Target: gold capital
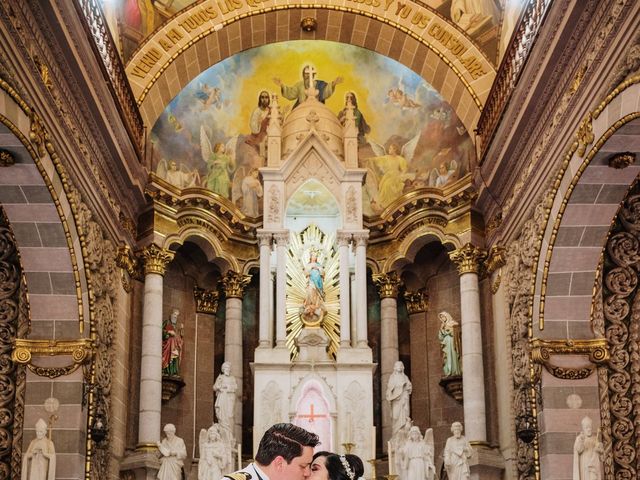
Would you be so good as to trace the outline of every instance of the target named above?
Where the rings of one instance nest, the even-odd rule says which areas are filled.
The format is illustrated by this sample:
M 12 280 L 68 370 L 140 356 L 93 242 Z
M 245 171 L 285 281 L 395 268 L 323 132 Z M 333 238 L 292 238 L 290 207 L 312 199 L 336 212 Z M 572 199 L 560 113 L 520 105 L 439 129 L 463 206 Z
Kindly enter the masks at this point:
M 388 273 L 373 274 L 372 278 L 378 289 L 379 296 L 382 298 L 397 298 L 399 288 L 402 283 L 398 276 L 396 272 L 390 272 Z
M 221 281 L 225 294 L 227 298 L 243 298 L 244 289 L 249 283 L 251 279 L 251 275 L 243 275 L 233 271 L 228 271 Z
M 207 290 L 194 286 L 194 296 L 196 303 L 196 312 L 199 313 L 215 314 L 218 308 L 219 292 L 215 290 Z
M 487 258 L 485 264 L 486 271 L 490 274 L 492 273 L 506 264 L 506 248 L 498 245 L 494 245 L 490 250 Z
M 483 262 L 487 255 L 485 251 L 469 243 L 459 249 L 449 252 L 449 257 L 457 266 L 458 271 L 460 275 L 467 273 L 474 273 L 478 274 Z
M 171 251 L 161 248 L 154 244 L 152 244 L 142 250 L 141 254 L 144 264 L 144 275 L 152 273 L 164 275 L 167 265 L 173 260 L 175 253 Z
M 406 304 L 409 315 L 414 314 L 426 312 L 428 308 L 428 295 L 425 288 L 422 288 L 415 292 L 407 291 L 403 294 Z

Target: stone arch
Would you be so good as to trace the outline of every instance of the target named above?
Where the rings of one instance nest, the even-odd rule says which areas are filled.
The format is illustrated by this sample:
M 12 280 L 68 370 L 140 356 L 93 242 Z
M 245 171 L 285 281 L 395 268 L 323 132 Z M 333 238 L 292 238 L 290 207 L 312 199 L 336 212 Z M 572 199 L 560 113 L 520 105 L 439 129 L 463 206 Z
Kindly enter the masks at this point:
M 145 124 L 151 128 L 169 102 L 197 75 L 211 66 L 243 50 L 271 43 L 303 39 L 320 39 L 345 43 L 363 47 L 398 61 L 414 71 L 434 87 L 453 108 L 468 132 L 473 132 L 480 116 L 480 112 L 495 77 L 495 70 L 480 51 L 461 32 L 457 32 L 469 45 L 469 51 L 473 51 L 482 62 L 487 73 L 476 79 L 471 79 L 459 62 L 448 58 L 449 52 L 424 33 L 413 33 L 410 22 L 408 27 L 371 13 L 343 7 L 312 9 L 295 6 L 283 6 L 278 8 L 250 11 L 206 29 L 204 26 L 198 29 L 198 36 L 169 55 L 160 68 L 152 69 L 149 78 L 140 79 L 133 73 L 144 52 L 156 45 L 169 27 L 158 32 L 141 45 L 127 66 L 127 72 Z M 301 18 L 314 13 L 326 27 L 308 35 L 303 35 L 299 26 Z M 441 25 L 456 31 L 442 20 Z M 160 55 L 164 55 L 162 48 L 155 48 Z M 179 13 L 186 16 L 188 12 Z
M 566 156 L 562 169 L 556 179 L 556 189 L 548 214 L 552 220 L 547 223 L 542 236 L 542 250 L 537 264 L 535 293 L 533 305 L 533 336 L 545 339 L 569 339 L 578 341 L 604 336 L 603 328 L 597 324 L 598 302 L 602 301 L 598 283 L 602 281 L 599 272 L 612 222 L 616 219 L 620 205 L 640 171 L 640 166 L 634 163 L 622 168 L 614 168 L 608 162 L 619 153 L 628 152 L 637 157 L 640 150 L 640 112 L 638 101 L 640 85 L 637 78 L 626 82 L 613 91 L 595 110 L 587 115 L 578 129 L 576 141 Z M 603 421 L 603 435 L 607 427 L 605 421 L 611 415 L 606 399 L 607 383 L 605 369 L 579 380 L 559 379 L 542 369 L 540 394 L 544 408 L 539 415 L 545 419 L 540 424 L 540 463 L 542 475 L 558 472 L 570 475 L 574 444 L 560 439 L 573 438 L 580 430 L 580 421 L 585 416 L 590 416 L 596 425 Z M 554 357 L 554 362 L 563 367 L 582 368 L 587 361 L 587 357 L 575 355 L 565 358 Z M 566 392 L 569 386 L 580 401 L 569 399 Z M 604 455 L 611 462 L 611 451 Z M 550 445 L 558 445 L 551 454 Z
M 187 241 L 194 243 L 203 251 L 208 261 L 217 264 L 222 272 L 229 270 L 239 272 L 240 268 L 238 260 L 223 249 L 222 245 L 216 236 L 207 230 L 197 226 L 190 225 L 186 225 L 177 232 L 167 236 L 163 244 L 163 248 L 170 248 L 175 245 L 182 245 Z
M 427 230 L 417 230 L 408 235 L 401 243 L 397 249 L 395 254 L 385 260 L 382 271 L 390 271 L 405 264 L 413 262 L 420 249 L 430 243 L 435 242 L 441 243 L 447 250 L 454 250 L 462 246 L 460 240 L 454 235 L 447 234 L 437 226 L 433 226 Z

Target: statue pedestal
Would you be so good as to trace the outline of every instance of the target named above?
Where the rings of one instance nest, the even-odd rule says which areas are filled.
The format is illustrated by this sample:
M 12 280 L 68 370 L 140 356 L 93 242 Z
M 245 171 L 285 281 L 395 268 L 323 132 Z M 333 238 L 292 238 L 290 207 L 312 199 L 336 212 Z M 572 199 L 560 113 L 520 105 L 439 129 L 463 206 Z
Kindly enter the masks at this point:
M 446 393 L 457 401 L 461 403 L 463 399 L 463 393 L 462 376 L 448 376 L 441 379 L 439 383 L 444 389 Z
M 120 466 L 121 477 L 123 472 L 129 472 L 129 476 L 132 472 L 134 480 L 157 480 L 157 475 L 160 467 L 160 463 L 157 450 L 153 451 L 136 451 L 127 456 L 122 462 Z M 131 478 L 130 476 L 123 478 Z
M 503 472 L 505 468 L 504 463 L 504 459 L 498 449 L 482 445 L 472 445 L 473 449 L 473 456 L 469 459 L 470 473 L 470 480 L 501 480 Z

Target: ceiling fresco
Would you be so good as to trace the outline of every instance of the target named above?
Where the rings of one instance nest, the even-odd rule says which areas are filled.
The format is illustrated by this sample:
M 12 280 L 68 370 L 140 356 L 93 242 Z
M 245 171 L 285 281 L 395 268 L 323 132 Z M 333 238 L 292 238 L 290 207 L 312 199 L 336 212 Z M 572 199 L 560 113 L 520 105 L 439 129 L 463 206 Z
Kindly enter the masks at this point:
M 346 97 L 350 95 L 356 107 L 360 167 L 367 168 L 363 210 L 366 215 L 375 216 L 400 197 L 414 190 L 426 187 L 441 187 L 460 178 L 468 172 L 474 149 L 470 136 L 448 103 L 423 79 L 400 63 L 363 48 L 326 41 L 294 41 L 267 45 L 242 52 L 215 65 L 200 74 L 169 103 L 152 129 L 153 169 L 161 177 L 181 188 L 192 186 L 204 187 L 236 204 L 247 216 L 256 217 L 262 212 L 262 192 L 258 169 L 265 165 L 264 154 L 269 94 L 278 94 L 281 114 L 285 117 L 297 104 L 303 66 L 312 64 L 317 73 L 318 87 L 327 107 L 340 119 L 344 116 Z

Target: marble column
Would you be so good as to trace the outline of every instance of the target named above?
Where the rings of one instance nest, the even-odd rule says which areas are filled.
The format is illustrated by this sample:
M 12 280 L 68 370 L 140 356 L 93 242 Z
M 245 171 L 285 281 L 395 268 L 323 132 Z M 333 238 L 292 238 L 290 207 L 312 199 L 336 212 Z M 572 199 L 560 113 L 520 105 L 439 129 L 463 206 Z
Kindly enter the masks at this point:
M 276 347 L 282 348 L 286 348 L 286 271 L 287 251 L 289 239 L 289 231 L 283 231 L 274 234 L 274 238 L 276 242 L 276 314 L 275 318 L 276 328 Z
M 481 263 L 486 257 L 486 252 L 469 243 L 463 247 L 448 254 L 457 267 L 460 276 L 461 308 L 462 364 L 463 376 L 463 402 L 465 435 L 470 442 L 486 442 L 486 417 L 481 318 L 480 312 L 479 275 Z
M 167 266 L 174 256 L 174 252 L 160 248 L 152 243 L 141 252 L 145 276 L 142 327 L 142 343 L 140 385 L 139 413 L 138 450 L 156 449 L 156 443 L 161 439 L 162 363 L 163 286 L 163 277 Z
M 271 302 L 270 268 L 271 254 L 272 233 L 258 231 L 257 235 L 260 247 L 260 258 L 259 313 L 259 347 L 266 348 L 271 348 L 273 339 L 271 335 L 272 329 L 269 323 L 272 317 L 270 311 L 272 307 Z
M 362 232 L 354 233 L 353 237 L 356 245 L 355 276 L 356 315 L 357 347 L 362 348 L 368 347 L 367 316 L 367 281 L 366 258 L 366 246 L 369 235 L 367 230 Z
M 388 273 L 374 274 L 372 277 L 373 281 L 377 287 L 379 295 L 381 299 L 381 322 L 380 343 L 381 347 L 380 356 L 381 384 L 383 398 L 386 391 L 389 378 L 393 370 L 395 363 L 399 360 L 398 337 L 397 306 L 397 299 L 399 287 L 401 283 L 396 272 L 390 272 Z M 392 436 L 391 425 L 391 415 L 389 405 L 387 401 L 383 399 L 382 412 L 382 433 L 383 447 Z
M 425 347 L 427 338 L 426 319 L 426 313 L 428 306 L 428 296 L 425 289 L 423 288 L 414 292 L 406 290 L 403 294 L 409 315 L 410 329 L 410 339 L 411 369 L 414 379 L 421 378 L 427 379 L 429 374 L 428 369 L 428 359 L 425 353 Z M 416 424 L 422 424 L 431 425 L 430 412 L 430 402 L 429 381 L 414 382 L 411 400 L 411 407 L 412 417 Z
M 242 299 L 245 287 L 250 283 L 251 275 L 243 275 L 232 271 L 228 271 L 221 281 L 226 299 L 226 306 L 224 361 L 231 363 L 231 373 L 236 379 L 238 385 L 238 389 L 236 393 L 235 414 L 235 427 L 234 434 L 237 439 L 242 438 L 241 434 L 242 430 L 242 396 L 243 374 L 243 352 L 242 329 Z
M 349 259 L 349 246 L 351 239 L 351 233 L 345 232 L 338 232 L 337 238 L 339 249 L 339 272 L 340 294 L 340 343 L 342 348 L 351 346 L 351 319 L 350 296 L 350 282 Z

